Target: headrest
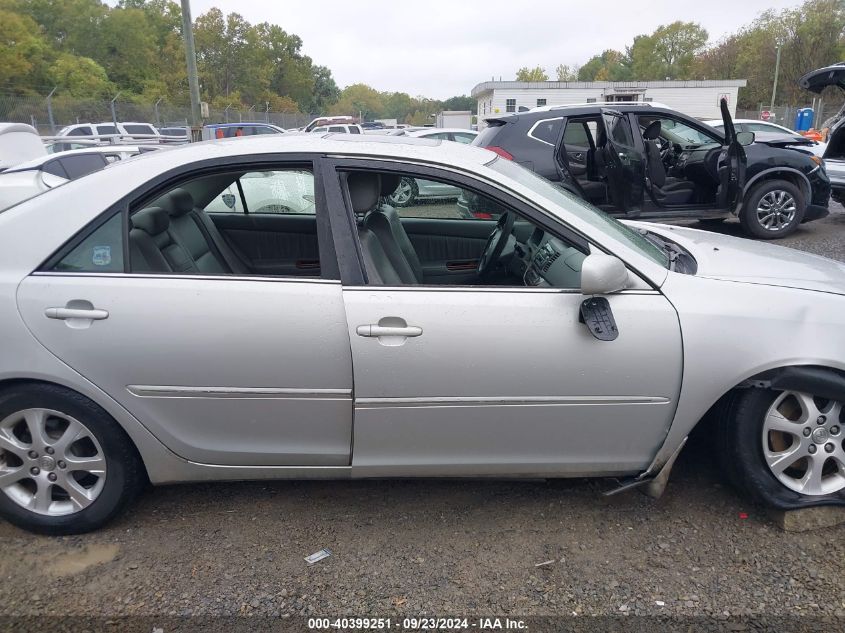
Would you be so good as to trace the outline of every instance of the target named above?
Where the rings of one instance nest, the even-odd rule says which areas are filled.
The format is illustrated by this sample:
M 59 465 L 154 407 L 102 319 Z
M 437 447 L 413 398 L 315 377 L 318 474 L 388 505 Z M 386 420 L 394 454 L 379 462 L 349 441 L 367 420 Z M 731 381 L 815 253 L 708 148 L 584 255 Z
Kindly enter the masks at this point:
M 186 189 L 177 188 L 170 192 L 168 196 L 169 200 L 169 213 L 175 217 L 178 217 L 192 211 L 194 207 L 194 201 L 192 196 Z
M 381 182 L 381 188 L 380 195 L 384 197 L 388 196 L 395 192 L 395 191 L 399 185 L 401 178 L 399 175 L 391 174 L 380 174 Z
M 138 212 L 131 216 L 131 220 L 132 226 L 143 231 L 152 236 L 159 235 L 168 229 L 170 225 L 170 217 L 165 209 L 158 207 L 149 207 Z
M 355 214 L 363 214 L 375 207 L 377 203 L 381 190 L 381 180 L 379 174 L 368 172 L 350 172 L 347 177 L 347 186 L 353 210 Z
M 661 129 L 661 122 L 659 119 L 653 121 L 648 125 L 643 133 L 643 138 L 647 140 L 655 140 L 659 137 Z

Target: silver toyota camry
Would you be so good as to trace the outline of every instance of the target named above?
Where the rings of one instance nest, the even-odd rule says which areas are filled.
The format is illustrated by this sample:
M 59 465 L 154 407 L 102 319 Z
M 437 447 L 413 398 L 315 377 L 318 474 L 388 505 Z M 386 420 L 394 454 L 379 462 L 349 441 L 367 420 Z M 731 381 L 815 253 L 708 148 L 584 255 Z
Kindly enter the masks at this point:
M 129 159 L 0 212 L 0 515 L 32 531 L 59 534 L 93 530 L 115 516 L 146 483 L 287 478 L 448 477 L 614 477 L 616 490 L 638 487 L 657 497 L 690 431 L 704 418 L 712 418 L 725 474 L 747 495 L 778 508 L 844 503 L 845 497 L 842 403 L 845 393 L 845 265 L 781 247 L 677 227 L 619 223 L 513 162 L 481 148 L 404 137 L 292 136 L 213 141 Z M 463 199 L 502 210 L 496 219 L 467 218 L 454 201 L 397 209 L 388 202 L 403 178 L 423 179 L 459 189 Z

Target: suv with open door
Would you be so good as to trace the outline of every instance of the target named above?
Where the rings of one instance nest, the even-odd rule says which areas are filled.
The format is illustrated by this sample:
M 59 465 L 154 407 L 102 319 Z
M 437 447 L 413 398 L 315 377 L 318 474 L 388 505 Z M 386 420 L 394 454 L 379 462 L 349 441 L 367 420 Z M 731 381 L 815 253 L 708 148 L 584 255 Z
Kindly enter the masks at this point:
M 725 100 L 721 104 L 724 134 L 674 110 L 645 103 L 629 104 L 615 103 L 612 108 L 596 104 L 552 107 L 488 119 L 486 128 L 473 143 L 524 165 L 612 215 L 656 221 L 672 219 L 695 218 L 711 224 L 737 214 L 747 234 L 764 239 L 782 238 L 795 230 L 800 223 L 826 217 L 831 185 L 821 159 L 808 153 L 767 142 L 756 142 L 753 132 L 736 132 Z
M 827 139 L 827 145 L 823 156 L 828 174 L 831 182 L 833 198 L 845 204 L 845 105 L 830 123 Z M 809 72 L 799 79 L 799 85 L 806 90 L 819 94 L 828 86 L 836 86 L 845 94 L 845 61 Z

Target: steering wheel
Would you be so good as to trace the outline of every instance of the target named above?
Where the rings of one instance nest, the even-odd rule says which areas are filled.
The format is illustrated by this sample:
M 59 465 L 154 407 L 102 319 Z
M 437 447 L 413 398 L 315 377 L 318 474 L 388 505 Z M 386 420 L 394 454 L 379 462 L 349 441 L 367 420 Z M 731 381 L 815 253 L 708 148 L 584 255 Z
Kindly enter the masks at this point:
M 515 221 L 515 214 L 505 211 L 498 219 L 496 226 L 489 236 L 482 255 L 479 261 L 477 269 L 477 273 L 479 277 L 484 277 L 494 270 L 497 263 L 512 233 Z
M 666 139 L 660 138 L 660 156 L 665 165 L 672 154 L 672 142 Z

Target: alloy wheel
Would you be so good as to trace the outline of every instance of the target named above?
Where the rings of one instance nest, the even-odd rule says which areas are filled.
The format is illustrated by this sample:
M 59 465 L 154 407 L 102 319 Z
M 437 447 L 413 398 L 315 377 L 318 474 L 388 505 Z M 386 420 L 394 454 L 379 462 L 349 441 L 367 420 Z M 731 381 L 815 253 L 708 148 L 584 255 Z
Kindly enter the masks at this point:
M 806 495 L 815 496 L 835 493 L 845 489 L 845 452 L 843 448 L 842 403 L 821 398 L 802 392 L 787 391 L 778 396 L 769 408 L 763 421 L 762 442 L 763 455 L 771 472 L 779 482 L 791 490 Z
M 399 205 L 406 204 L 410 201 L 413 195 L 413 189 L 411 184 L 406 178 L 402 178 L 396 190 L 391 194 L 391 198 L 394 203 Z
M 59 411 L 41 408 L 30 408 L 13 413 L 0 421 L 0 490 L 20 506 L 37 514 L 49 516 L 61 516 L 76 513 L 90 506 L 97 498 L 106 483 L 106 459 L 102 448 L 93 433 L 80 421 Z
M 777 189 L 763 195 L 757 205 L 756 216 L 761 227 L 768 231 L 776 232 L 784 229 L 793 221 L 797 212 L 797 204 L 795 199 L 788 191 Z

